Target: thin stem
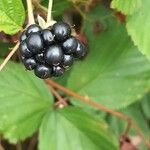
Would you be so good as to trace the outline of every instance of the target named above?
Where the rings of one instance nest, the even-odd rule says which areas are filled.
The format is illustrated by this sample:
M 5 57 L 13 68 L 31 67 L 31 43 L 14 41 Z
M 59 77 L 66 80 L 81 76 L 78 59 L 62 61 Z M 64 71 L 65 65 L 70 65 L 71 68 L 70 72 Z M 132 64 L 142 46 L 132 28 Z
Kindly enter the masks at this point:
M 48 13 L 48 9 L 43 6 L 39 4 L 38 3 L 37 8 L 42 10 L 46 12 L 47 13 Z
M 0 66 L 0 72 L 2 70 L 10 59 L 17 50 L 19 48 L 19 44 L 21 43 L 18 42 L 8 55 Z
M 149 150 L 150 150 L 150 139 L 148 137 L 148 140 L 146 139 L 141 130 L 136 124 L 135 122 L 134 124 L 133 120 L 131 125 L 142 139 L 143 139 L 144 144 L 146 145 Z
M 44 16 L 47 16 L 48 10 L 46 7 L 42 6 L 39 2 L 35 1 L 33 1 L 33 4 L 38 12 L 42 13 Z
M 132 124 L 131 119 L 128 123 L 127 121 L 127 125 L 124 132 L 124 135 L 128 134 Z
M 74 7 L 82 17 L 85 21 L 86 20 L 86 16 L 82 10 L 75 4 L 73 5 Z
M 127 128 L 125 132 L 126 134 L 129 130 L 130 126 L 132 126 L 143 140 L 146 146 L 150 149 L 150 142 L 146 140 L 146 139 L 143 134 L 140 128 L 127 116 L 117 111 L 112 110 L 98 103 L 97 103 L 90 99 L 86 97 L 82 96 L 79 94 L 72 91 L 68 89 L 66 89 L 66 88 L 51 80 L 45 80 L 48 85 L 53 86 L 53 87 L 58 89 L 62 91 L 68 95 L 74 97 L 75 99 L 76 97 L 78 101 L 79 100 L 85 103 L 98 109 L 111 114 L 115 116 L 128 122 Z
M 21 142 L 18 142 L 16 146 L 16 150 L 22 150 L 22 146 Z
M 0 140 L 0 150 L 4 150 L 4 146 L 3 148 L 1 141 L 1 137 Z
M 50 23 L 52 20 L 52 10 L 53 0 L 49 0 L 48 12 L 47 17 L 47 23 Z
M 4 148 L 0 143 L 0 150 L 4 150 Z
M 52 86 L 49 86 L 50 89 L 52 93 L 58 100 L 58 102 L 54 105 L 58 106 L 57 105 L 61 104 L 66 106 L 67 104 L 67 103 L 60 95 Z
M 59 89 L 65 93 L 71 96 L 76 98 L 81 101 L 87 104 L 89 104 L 89 105 L 99 109 L 105 112 L 112 114 L 117 117 L 119 118 L 123 118 L 121 119 L 128 121 L 131 119 L 129 117 L 119 112 L 109 109 L 106 107 L 98 103 L 97 103 L 86 97 L 84 97 L 80 95 L 79 94 L 72 91 L 68 89 L 67 89 L 64 87 L 51 80 L 46 80 L 47 83 L 52 86 L 58 89 Z
M 28 148 L 28 150 L 34 150 L 34 149 L 36 145 L 38 140 L 37 139 L 37 135 L 34 135 L 30 141 Z
M 32 0 L 27 0 L 27 4 L 28 14 L 28 25 L 35 24 L 34 16 L 33 13 Z

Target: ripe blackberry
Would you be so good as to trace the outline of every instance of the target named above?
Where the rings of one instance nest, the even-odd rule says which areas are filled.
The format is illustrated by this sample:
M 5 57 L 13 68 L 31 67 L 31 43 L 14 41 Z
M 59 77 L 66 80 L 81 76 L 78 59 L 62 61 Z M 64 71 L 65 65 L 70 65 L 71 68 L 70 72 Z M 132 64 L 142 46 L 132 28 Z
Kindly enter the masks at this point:
M 55 35 L 55 39 L 58 41 L 63 41 L 67 39 L 69 36 L 70 38 L 71 33 L 71 29 L 69 25 L 67 23 L 63 22 L 58 22 L 54 24 L 52 28 L 53 34 Z
M 31 33 L 27 39 L 27 46 L 31 52 L 33 52 L 35 54 L 39 53 L 43 50 L 44 44 L 43 45 L 43 40 L 40 35 L 39 33 L 32 33 L 32 35 Z
M 78 44 L 77 40 L 73 37 L 71 37 L 67 39 L 62 45 L 63 49 L 65 54 L 73 54 L 75 51 L 78 45 Z
M 40 78 L 45 79 L 51 76 L 52 69 L 49 67 L 45 65 L 41 64 L 42 65 L 38 65 L 35 69 L 34 72 L 36 76 Z
M 49 65 L 53 65 L 56 66 L 60 64 L 62 62 L 63 58 L 63 52 L 60 46 L 56 45 L 51 45 L 53 46 L 49 46 L 46 51 L 45 56 L 45 60 Z
M 34 70 L 35 75 L 41 79 L 45 79 L 51 77 L 58 77 L 63 75 L 65 71 L 69 69 L 73 64 L 76 59 L 75 58 L 81 59 L 86 56 L 87 51 L 85 46 L 73 36 L 71 36 L 71 30 L 70 26 L 66 23 L 62 22 L 59 22 L 54 24 L 51 28 L 51 30 L 47 28 L 48 29 L 43 29 L 42 30 L 40 26 L 35 24 L 31 25 L 24 31 L 23 32 L 20 37 L 20 47 L 19 45 L 20 53 L 20 58 L 22 61 L 24 65 L 27 70 Z

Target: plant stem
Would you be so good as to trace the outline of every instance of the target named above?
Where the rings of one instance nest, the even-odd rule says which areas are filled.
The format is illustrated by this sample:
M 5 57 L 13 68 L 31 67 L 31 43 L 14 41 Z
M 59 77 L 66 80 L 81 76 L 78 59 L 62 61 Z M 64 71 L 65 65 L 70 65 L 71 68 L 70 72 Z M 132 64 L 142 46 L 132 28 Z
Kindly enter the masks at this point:
M 47 19 L 47 24 L 51 22 L 52 20 L 52 10 L 53 0 L 49 0 L 48 10 Z
M 47 84 L 62 91 L 68 95 L 73 97 L 76 98 L 81 101 L 91 106 L 103 111 L 107 113 L 109 113 L 119 118 L 128 122 L 127 128 L 125 132 L 127 135 L 127 131 L 128 132 L 130 127 L 132 126 L 139 135 L 143 140 L 146 146 L 150 149 L 150 142 L 147 140 L 146 139 L 143 134 L 140 128 L 133 122 L 131 118 L 126 115 L 123 114 L 123 113 L 116 111 L 115 111 L 104 106 L 100 104 L 95 102 L 89 98 L 83 96 L 68 89 L 53 81 L 49 79 L 50 80 L 46 79 L 48 80 L 45 80 Z
M 117 118 L 122 118 L 124 120 L 129 121 L 130 119 L 129 117 L 119 112 L 109 109 L 106 107 L 100 104 L 93 101 L 86 97 L 79 95 L 79 94 L 72 91 L 68 89 L 67 89 L 64 87 L 51 80 L 46 80 L 46 84 L 47 83 L 52 86 L 58 89 L 59 89 L 70 96 L 74 97 L 83 102 L 89 105 L 99 109 L 105 112 L 113 114 L 113 115 L 119 117 Z
M 146 145 L 149 150 L 150 150 L 150 139 L 148 139 L 150 138 L 146 139 L 141 130 L 136 124 L 135 122 L 134 124 L 133 120 L 131 125 L 142 139 L 143 139 L 144 144 Z
M 16 150 L 22 150 L 22 147 L 21 142 L 18 142 L 16 146 Z
M 49 87 L 52 93 L 58 100 L 58 102 L 56 102 L 55 106 L 56 104 L 56 106 L 60 104 L 64 105 L 65 107 L 67 104 L 67 103 L 60 95 L 53 87 L 49 85 Z
M 34 24 L 35 22 L 33 13 L 32 0 L 27 0 L 27 4 L 28 14 L 28 25 Z
M 19 47 L 20 42 L 18 42 L 8 55 L 0 66 L 0 72 L 2 70 L 10 59 L 17 50 Z
M 35 147 L 38 141 L 37 139 L 37 135 L 35 134 L 31 139 L 29 143 L 28 150 L 34 150 Z
M 0 140 L 0 150 L 4 150 L 4 146 L 3 148 L 1 141 L 1 137 Z

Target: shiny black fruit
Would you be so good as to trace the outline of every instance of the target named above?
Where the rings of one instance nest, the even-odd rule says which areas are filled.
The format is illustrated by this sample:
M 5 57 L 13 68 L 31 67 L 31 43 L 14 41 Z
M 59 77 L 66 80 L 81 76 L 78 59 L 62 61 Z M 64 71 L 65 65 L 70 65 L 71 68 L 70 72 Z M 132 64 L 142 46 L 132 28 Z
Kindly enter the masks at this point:
M 43 49 L 44 46 L 43 41 L 39 33 L 34 33 L 30 34 L 30 35 L 27 39 L 27 46 L 31 52 L 33 52 L 35 54 L 40 53 Z
M 32 33 L 36 33 L 41 31 L 41 27 L 40 26 L 36 24 L 34 24 L 30 25 L 27 29 L 26 34 L 28 36 Z
M 66 69 L 67 69 L 73 65 L 74 59 L 72 55 L 64 55 L 64 60 L 63 58 L 62 66 Z
M 29 59 L 24 59 L 23 62 L 27 70 L 33 70 L 35 68 L 37 64 L 34 58 L 27 58 Z
M 54 46 L 49 46 L 46 51 L 45 56 L 45 60 L 49 65 L 53 65 L 56 66 L 60 64 L 62 62 L 63 58 L 63 52 L 60 46 L 56 45 L 52 45 Z
M 42 34 L 43 40 L 46 45 L 50 45 L 54 43 L 54 35 L 52 33 L 49 29 L 44 29 L 42 32 Z
M 46 66 L 47 65 L 41 65 L 43 64 L 39 65 L 35 68 L 34 72 L 36 76 L 40 78 L 45 79 L 51 76 L 51 73 L 52 69 L 51 68 Z
M 67 39 L 71 34 L 71 29 L 69 25 L 67 23 L 63 22 L 58 22 L 54 24 L 52 28 L 53 34 L 55 35 L 55 39 L 59 41 L 63 41 Z

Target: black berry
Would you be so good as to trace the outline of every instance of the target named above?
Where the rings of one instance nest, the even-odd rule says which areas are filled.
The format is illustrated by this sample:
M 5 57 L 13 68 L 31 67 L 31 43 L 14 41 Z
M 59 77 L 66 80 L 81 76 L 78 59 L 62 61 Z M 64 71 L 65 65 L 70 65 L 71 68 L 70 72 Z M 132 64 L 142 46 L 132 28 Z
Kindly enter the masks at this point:
M 43 41 L 39 33 L 34 33 L 30 34 L 30 35 L 27 39 L 27 46 L 31 52 L 33 52 L 35 54 L 40 53 L 43 49 L 43 45 L 44 47 Z
M 64 55 L 64 60 L 63 58 L 62 66 L 66 69 L 67 69 L 73 65 L 74 59 L 72 55 Z
M 47 65 L 39 65 L 35 68 L 34 72 L 36 76 L 40 78 L 45 79 L 51 76 L 52 69 L 51 68 L 46 66 Z
M 27 58 L 29 59 L 24 59 L 23 62 L 27 70 L 33 70 L 35 68 L 37 64 L 34 58 Z
M 54 24 L 52 28 L 53 34 L 55 35 L 55 39 L 59 41 L 63 41 L 67 39 L 71 34 L 71 29 L 69 25 L 67 23 L 63 22 L 58 22 Z
M 26 40 L 27 36 L 26 35 L 26 31 L 23 31 L 20 37 L 20 41 L 22 42 L 22 41 Z
M 55 77 L 58 77 L 63 75 L 65 71 L 66 70 L 62 67 L 58 66 L 54 66 L 53 69 L 52 75 Z
M 42 35 L 44 42 L 46 45 L 50 45 L 54 43 L 54 36 L 50 30 L 48 29 L 46 29 L 42 31 Z
M 20 44 L 19 48 L 20 52 L 20 53 L 23 57 L 28 58 L 32 57 L 32 53 L 27 47 L 27 45 L 25 41 L 22 41 Z
M 36 33 L 41 31 L 41 27 L 40 26 L 36 24 L 33 24 L 28 27 L 26 33 L 28 37 L 31 33 Z
M 63 49 L 65 54 L 73 54 L 75 51 L 78 45 L 78 44 L 77 40 L 73 37 L 71 37 L 67 39 L 62 45 Z
M 27 70 L 34 70 L 34 74 L 38 77 L 42 79 L 45 79 L 51 77 L 58 77 L 63 75 L 65 71 L 69 69 L 73 64 L 75 60 L 80 59 L 82 59 L 87 53 L 87 51 L 85 45 L 81 43 L 81 42 L 71 35 L 71 29 L 69 25 L 67 23 L 63 22 L 59 22 L 54 24 L 54 25 L 50 27 L 52 29 L 46 28 L 48 29 L 42 29 L 39 25 L 33 24 L 28 27 L 27 30 L 23 31 L 23 32 L 20 37 L 20 44 L 19 48 L 20 52 L 20 58 L 24 65 Z
M 79 41 L 78 40 L 78 45 L 75 52 L 74 53 L 74 57 L 80 59 L 84 58 L 86 56 L 87 52 L 85 45 Z
M 48 47 L 45 54 L 45 59 L 48 64 L 51 65 L 57 66 L 58 65 L 62 62 L 63 58 L 63 52 L 60 46 L 56 45 L 54 45 L 49 47 Z

